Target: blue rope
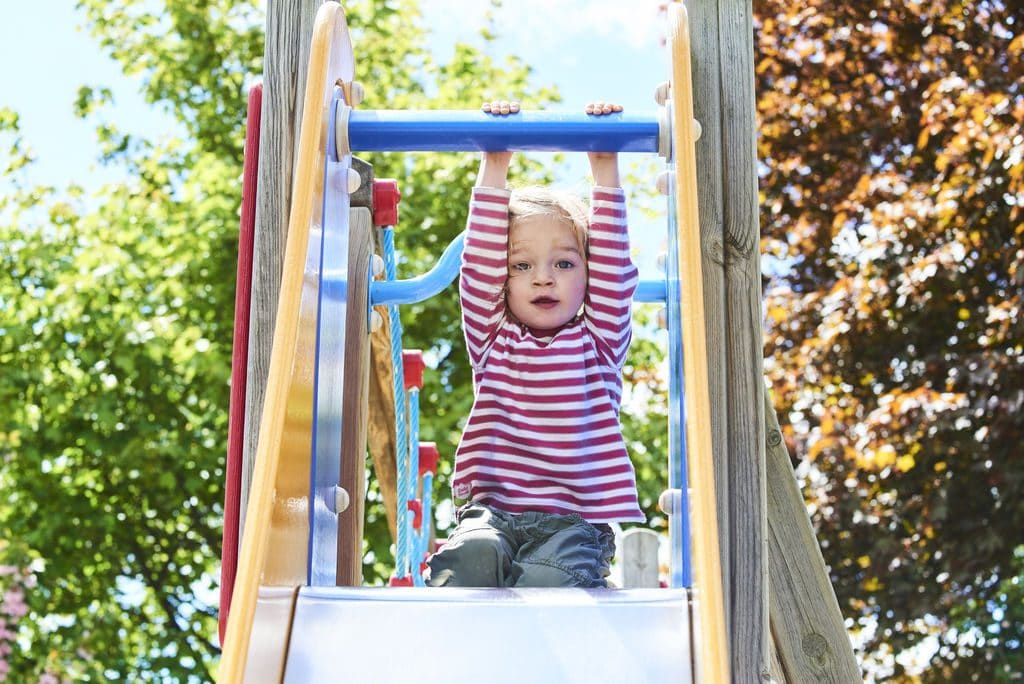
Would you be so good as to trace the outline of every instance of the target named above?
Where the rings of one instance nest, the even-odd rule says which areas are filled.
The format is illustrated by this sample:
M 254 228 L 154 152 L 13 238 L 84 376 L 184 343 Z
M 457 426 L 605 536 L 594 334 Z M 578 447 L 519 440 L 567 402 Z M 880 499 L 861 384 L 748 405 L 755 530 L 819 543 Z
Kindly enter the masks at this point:
M 397 497 L 396 508 L 396 523 L 397 529 L 395 574 L 397 578 L 405 578 L 409 570 L 409 526 L 407 498 L 409 474 L 408 467 L 408 441 L 406 431 L 406 403 L 401 346 L 402 328 L 397 305 L 389 305 L 388 309 L 391 329 L 391 346 L 394 381 L 394 392 L 396 431 Z M 384 257 L 386 280 L 394 282 L 397 278 L 393 226 L 383 228 Z

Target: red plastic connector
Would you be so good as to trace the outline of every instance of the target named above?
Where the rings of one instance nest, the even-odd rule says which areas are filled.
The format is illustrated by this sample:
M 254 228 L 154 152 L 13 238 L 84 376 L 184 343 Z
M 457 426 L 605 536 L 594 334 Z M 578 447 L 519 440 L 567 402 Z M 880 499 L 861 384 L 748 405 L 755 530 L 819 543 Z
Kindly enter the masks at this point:
M 418 350 L 405 350 L 402 354 L 405 390 L 414 388 L 418 390 L 422 389 L 423 383 L 423 376 L 425 364 L 423 360 L 422 351 Z
M 411 575 L 404 577 L 400 578 L 395 576 L 391 576 L 389 580 L 389 586 L 395 587 L 406 586 L 413 586 L 413 579 Z
M 395 226 L 398 222 L 398 207 L 401 197 L 397 181 L 392 179 L 373 179 L 373 221 L 375 226 Z
M 427 473 L 436 474 L 437 467 L 439 459 L 439 452 L 435 442 L 420 442 L 418 446 L 419 452 L 419 471 L 418 475 L 422 476 Z
M 413 512 L 414 516 L 412 525 L 415 530 L 419 530 L 422 528 L 423 510 L 421 501 L 415 499 L 407 501 L 407 509 Z

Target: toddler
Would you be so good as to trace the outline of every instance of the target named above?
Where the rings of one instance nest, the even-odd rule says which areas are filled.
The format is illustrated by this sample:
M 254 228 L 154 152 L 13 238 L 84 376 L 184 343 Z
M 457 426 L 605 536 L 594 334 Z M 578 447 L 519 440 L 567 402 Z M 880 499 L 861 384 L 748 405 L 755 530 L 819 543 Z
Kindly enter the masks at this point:
M 616 153 L 589 152 L 594 185 L 589 213 L 581 199 L 543 187 L 506 190 L 511 152 L 484 152 L 472 198 L 461 271 L 460 294 L 466 343 L 473 371 L 475 400 L 458 449 L 452 486 L 458 525 L 444 546 L 428 560 L 428 586 L 510 587 L 604 587 L 615 548 L 610 522 L 644 521 L 637 499 L 635 476 L 621 432 L 619 414 L 622 387 L 621 370 L 631 338 L 631 299 L 637 283 L 637 270 L 631 260 Z M 501 116 L 517 113 L 517 103 L 485 103 L 484 111 Z M 586 113 L 597 116 L 623 111 L 617 104 L 588 104 Z

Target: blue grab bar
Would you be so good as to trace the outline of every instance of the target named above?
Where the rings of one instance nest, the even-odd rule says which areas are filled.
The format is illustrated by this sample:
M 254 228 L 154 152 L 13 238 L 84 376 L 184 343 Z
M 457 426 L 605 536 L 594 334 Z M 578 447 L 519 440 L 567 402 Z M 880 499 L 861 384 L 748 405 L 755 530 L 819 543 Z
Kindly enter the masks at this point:
M 394 281 L 370 281 L 370 305 L 411 304 L 426 300 L 441 292 L 452 283 L 458 274 L 465 238 L 465 232 L 458 235 L 446 248 L 433 268 L 426 273 L 413 278 Z M 638 285 L 634 298 L 637 302 L 666 302 L 666 284 L 664 280 L 641 280 Z
M 525 111 L 505 116 L 492 115 L 478 110 L 356 110 L 347 112 L 348 149 L 355 152 L 392 151 L 573 151 L 658 152 L 660 136 L 659 116 L 657 112 L 619 113 L 596 116 L 579 113 L 538 111 Z

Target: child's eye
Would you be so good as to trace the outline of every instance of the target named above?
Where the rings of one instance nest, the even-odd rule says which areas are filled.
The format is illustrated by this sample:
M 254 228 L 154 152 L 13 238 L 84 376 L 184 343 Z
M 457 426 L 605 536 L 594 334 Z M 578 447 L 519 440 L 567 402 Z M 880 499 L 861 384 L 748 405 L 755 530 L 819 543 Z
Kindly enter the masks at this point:
M 556 267 L 560 269 L 569 269 L 574 268 L 575 264 L 569 260 L 561 260 L 556 263 Z
M 511 269 L 517 271 L 527 271 L 530 267 L 528 263 L 524 262 L 519 262 L 511 265 Z

